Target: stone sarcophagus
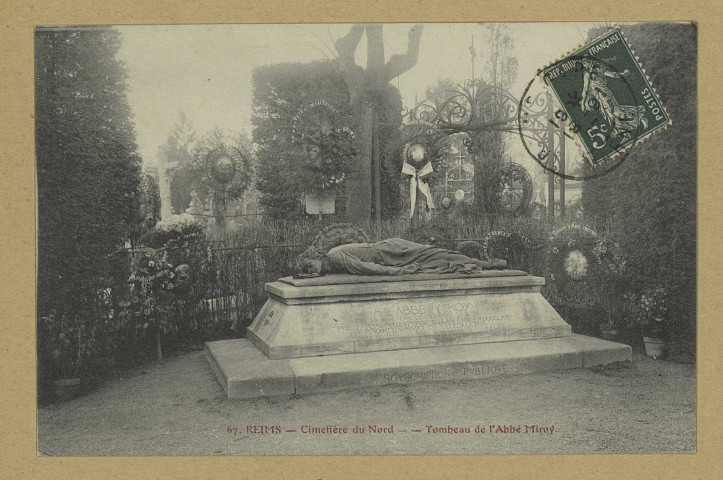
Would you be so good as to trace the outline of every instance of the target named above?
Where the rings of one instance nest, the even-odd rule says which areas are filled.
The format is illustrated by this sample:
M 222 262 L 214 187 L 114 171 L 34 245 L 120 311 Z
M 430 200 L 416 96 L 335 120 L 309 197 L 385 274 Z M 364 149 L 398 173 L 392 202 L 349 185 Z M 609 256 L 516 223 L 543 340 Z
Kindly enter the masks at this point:
M 366 277 L 343 275 L 298 280 L 288 277 L 266 285 L 269 299 L 248 330 L 248 339 L 272 359 L 380 351 L 570 336 L 571 328 L 539 293 L 544 279 L 513 270 L 500 271 L 483 271 L 470 275 L 455 274 L 445 275 L 410 274 L 408 280 L 399 281 L 401 277 Z
M 389 276 L 332 275 L 302 279 L 287 277 L 265 285 L 269 298 L 248 329 L 248 338 L 206 343 L 206 350 L 209 361 L 229 397 L 238 398 L 311 393 L 346 388 L 355 388 L 427 381 L 483 378 L 491 376 L 587 367 L 631 360 L 632 352 L 629 346 L 573 334 L 570 327 L 540 293 L 545 279 L 514 270 L 480 271 L 470 274 L 420 274 Z

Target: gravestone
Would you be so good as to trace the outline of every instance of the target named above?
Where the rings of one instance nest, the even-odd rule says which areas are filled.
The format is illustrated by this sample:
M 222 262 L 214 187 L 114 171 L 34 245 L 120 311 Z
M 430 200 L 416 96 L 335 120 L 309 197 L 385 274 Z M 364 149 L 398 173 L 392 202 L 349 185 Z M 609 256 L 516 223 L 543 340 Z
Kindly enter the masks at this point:
M 514 270 L 480 271 L 473 274 L 420 274 L 393 276 L 330 275 L 303 279 L 287 277 L 265 285 L 269 298 L 248 329 L 248 338 L 206 343 L 207 357 L 229 398 L 252 398 L 262 396 L 310 393 L 324 391 L 426 381 L 469 379 L 543 371 L 587 367 L 631 360 L 632 352 L 629 346 L 573 334 L 570 327 L 539 292 L 545 279 Z

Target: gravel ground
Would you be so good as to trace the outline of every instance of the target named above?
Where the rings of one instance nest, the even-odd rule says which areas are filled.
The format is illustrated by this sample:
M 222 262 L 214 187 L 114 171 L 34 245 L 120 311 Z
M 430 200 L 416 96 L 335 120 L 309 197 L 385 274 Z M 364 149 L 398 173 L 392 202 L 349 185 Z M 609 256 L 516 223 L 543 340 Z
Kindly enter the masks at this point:
M 651 453 L 694 452 L 696 447 L 696 373 L 694 365 L 656 361 L 635 353 L 632 365 L 590 370 L 573 370 L 479 380 L 412 384 L 304 396 L 248 400 L 228 400 L 208 364 L 202 350 L 163 360 L 138 374 L 106 383 L 103 387 L 80 398 L 43 407 L 38 409 L 38 446 L 40 455 L 76 456 L 117 455 L 275 455 L 354 454 Z M 319 428 L 327 426 L 348 427 L 348 433 L 302 433 L 306 426 Z M 444 433 L 443 427 L 469 428 L 470 433 Z M 354 426 L 365 426 L 365 433 L 352 433 Z M 369 425 L 388 430 L 371 434 Z M 475 427 L 484 427 L 484 433 L 475 433 Z

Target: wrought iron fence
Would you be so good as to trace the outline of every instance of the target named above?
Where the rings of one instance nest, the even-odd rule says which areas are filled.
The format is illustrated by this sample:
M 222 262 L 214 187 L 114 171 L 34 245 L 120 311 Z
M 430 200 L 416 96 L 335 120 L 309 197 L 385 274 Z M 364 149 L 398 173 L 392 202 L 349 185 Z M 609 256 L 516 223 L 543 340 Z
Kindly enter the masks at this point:
M 216 326 L 215 330 L 220 334 L 225 330 L 229 335 L 244 336 L 246 328 L 267 299 L 264 288 L 265 284 L 289 275 L 294 271 L 298 254 L 305 248 L 303 244 L 276 244 L 278 245 L 227 247 L 215 247 L 210 249 L 211 257 L 209 264 L 212 274 L 208 279 L 212 282 L 207 288 L 208 293 L 198 312 L 205 317 L 204 323 L 208 325 L 212 324 Z

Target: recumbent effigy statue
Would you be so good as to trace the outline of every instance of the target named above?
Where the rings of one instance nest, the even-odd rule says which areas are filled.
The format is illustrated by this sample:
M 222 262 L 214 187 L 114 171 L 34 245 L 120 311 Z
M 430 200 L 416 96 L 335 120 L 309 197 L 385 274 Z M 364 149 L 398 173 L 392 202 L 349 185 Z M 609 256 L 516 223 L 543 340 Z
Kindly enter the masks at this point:
M 501 269 L 506 268 L 506 261 L 501 259 L 480 260 L 466 256 L 458 252 L 434 246 L 420 244 L 400 238 L 393 238 L 373 243 L 351 243 L 339 245 L 323 254 L 313 245 L 300 255 L 298 262 L 300 273 L 297 277 L 312 277 L 325 274 L 342 273 L 357 275 L 400 275 L 418 273 L 471 273 L 478 270 Z

